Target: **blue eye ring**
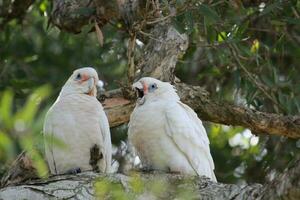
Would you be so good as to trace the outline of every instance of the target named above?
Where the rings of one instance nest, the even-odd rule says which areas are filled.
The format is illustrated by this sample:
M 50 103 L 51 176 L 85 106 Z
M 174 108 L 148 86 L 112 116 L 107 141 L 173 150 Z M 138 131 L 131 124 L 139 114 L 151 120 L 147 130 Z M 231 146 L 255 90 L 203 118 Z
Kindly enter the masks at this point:
M 154 83 L 149 86 L 153 89 L 156 89 L 157 88 L 157 84 L 155 83 Z
M 149 92 L 153 92 L 158 88 L 156 83 L 152 83 L 154 84 L 150 84 L 149 87 Z

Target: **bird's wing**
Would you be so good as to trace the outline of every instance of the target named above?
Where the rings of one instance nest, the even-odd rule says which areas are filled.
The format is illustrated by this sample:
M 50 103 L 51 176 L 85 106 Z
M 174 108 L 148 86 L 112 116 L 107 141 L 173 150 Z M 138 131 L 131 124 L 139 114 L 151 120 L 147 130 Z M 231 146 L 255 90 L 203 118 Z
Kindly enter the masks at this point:
M 50 108 L 46 115 L 44 122 L 43 131 L 44 136 L 45 152 L 46 159 L 51 172 L 53 173 L 57 173 L 56 168 L 56 166 L 53 154 L 53 124 L 52 109 Z
M 198 175 L 204 175 L 211 178 L 212 180 L 216 180 L 213 170 L 214 170 L 214 163 L 210 153 L 209 145 L 209 141 L 204 127 L 203 126 L 201 121 L 193 110 L 186 105 L 180 102 L 176 102 L 169 104 L 165 112 L 166 122 L 165 126 L 165 130 L 175 144 L 184 155 L 192 167 Z
M 112 151 L 111 137 L 110 133 L 110 129 L 108 120 L 104 111 L 102 110 L 101 114 L 100 115 L 100 125 L 101 133 L 103 137 L 103 147 L 102 152 L 103 150 L 103 156 L 105 160 L 106 164 L 106 167 L 105 172 L 109 173 L 111 170 Z

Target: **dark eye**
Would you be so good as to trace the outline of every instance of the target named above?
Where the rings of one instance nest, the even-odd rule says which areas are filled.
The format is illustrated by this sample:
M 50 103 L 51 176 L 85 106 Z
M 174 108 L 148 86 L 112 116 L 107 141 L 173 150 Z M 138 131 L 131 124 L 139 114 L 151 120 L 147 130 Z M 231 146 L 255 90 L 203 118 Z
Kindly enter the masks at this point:
M 81 74 L 79 72 L 76 77 L 76 80 L 80 80 L 81 78 Z
M 149 92 L 153 92 L 157 89 L 157 85 L 154 83 L 150 85 L 149 86 Z

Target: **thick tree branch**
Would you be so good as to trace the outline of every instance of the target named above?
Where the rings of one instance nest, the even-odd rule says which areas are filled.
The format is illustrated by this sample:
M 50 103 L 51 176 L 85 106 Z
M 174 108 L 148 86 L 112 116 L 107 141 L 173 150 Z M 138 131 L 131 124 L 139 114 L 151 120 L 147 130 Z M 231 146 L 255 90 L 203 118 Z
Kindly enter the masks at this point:
M 294 164 L 290 169 L 286 169 L 285 172 L 277 176 L 272 182 L 268 183 L 261 193 L 260 198 L 265 199 L 274 199 L 274 195 L 277 199 L 300 199 L 300 160 L 299 160 L 294 163 Z
M 263 187 L 257 184 L 249 186 L 240 186 L 228 184 L 215 183 L 204 177 L 199 178 L 194 176 L 190 178 L 172 174 L 159 174 L 161 173 L 147 174 L 137 173 L 132 177 L 120 174 L 104 175 L 91 172 L 86 172 L 76 175 L 67 175 L 57 176 L 44 180 L 30 181 L 22 185 L 5 187 L 0 190 L 0 199 L 5 200 L 13 199 L 17 200 L 30 199 L 85 199 L 95 199 L 96 196 L 98 199 L 120 199 L 122 197 L 126 199 L 173 199 L 181 197 L 191 199 L 255 199 Z M 137 181 L 140 185 L 134 185 Z M 114 194 L 118 192 L 118 198 Z
M 227 102 L 218 102 L 211 98 L 205 90 L 198 86 L 192 86 L 182 83 L 175 83 L 177 90 L 182 101 L 194 109 L 202 120 L 223 124 L 227 125 L 242 126 L 248 128 L 256 134 L 263 134 L 280 135 L 292 138 L 300 138 L 300 116 L 284 116 L 276 114 L 262 112 L 240 106 L 237 106 Z M 105 106 L 111 126 L 112 127 L 128 122 L 131 113 L 134 107 L 134 103 L 119 97 L 117 99 L 113 98 L 108 98 L 106 101 L 111 103 L 109 107 Z M 113 105 L 115 100 L 117 102 L 116 106 Z M 120 95 L 122 95 L 120 90 Z
M 58 27 L 62 30 L 74 33 L 78 33 L 81 32 L 83 26 L 89 24 L 92 19 L 97 21 L 98 24 L 102 26 L 106 24 L 109 21 L 122 19 L 127 26 L 131 25 L 144 14 L 141 14 L 144 10 L 142 6 L 146 6 L 144 0 L 109 0 L 111 1 L 103 0 L 53 0 L 53 8 L 51 18 L 52 23 Z
M 300 138 L 300 116 L 283 116 L 281 115 L 263 112 L 240 106 L 234 105 L 225 101 L 223 102 L 216 101 L 209 96 L 206 91 L 201 88 L 197 86 L 190 86 L 183 83 L 178 83 L 176 87 L 183 102 L 184 102 L 193 108 L 198 114 L 200 118 L 204 120 L 228 125 L 241 126 L 248 128 L 253 132 L 259 134 L 263 134 L 280 135 L 292 138 Z
M 97 197 L 100 199 L 117 199 L 121 197 L 135 199 L 173 199 L 177 198 L 182 199 L 230 199 L 234 200 L 245 199 L 286 199 L 295 200 L 300 198 L 300 181 L 299 176 L 300 168 L 300 164 L 298 161 L 294 166 L 271 182 L 264 185 L 257 184 L 242 186 L 229 184 L 215 183 L 204 177 L 186 177 L 174 174 L 156 173 L 143 173 L 135 172 L 132 177 L 120 174 L 113 174 L 107 175 L 87 172 L 76 175 L 65 175 L 55 176 L 48 179 L 30 181 L 18 186 L 8 186 L 0 190 L 0 199 L 4 200 L 13 199 L 55 199 L 93 199 Z

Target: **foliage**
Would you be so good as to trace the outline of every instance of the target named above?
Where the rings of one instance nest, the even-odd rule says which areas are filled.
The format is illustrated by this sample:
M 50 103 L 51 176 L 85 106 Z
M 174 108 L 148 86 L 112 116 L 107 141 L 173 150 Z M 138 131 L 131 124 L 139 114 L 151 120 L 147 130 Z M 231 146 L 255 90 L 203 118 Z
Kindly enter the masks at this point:
M 190 43 L 187 53 L 181 58 L 176 69 L 176 75 L 185 82 L 205 87 L 215 99 L 225 100 L 267 112 L 294 115 L 300 112 L 300 83 L 298 77 L 300 73 L 300 41 L 299 37 L 300 27 L 299 11 L 300 1 L 291 1 L 275 0 L 263 2 L 259 1 L 229 1 L 215 0 L 202 2 L 194 0 L 177 0 L 175 5 L 167 3 L 172 1 L 162 1 L 161 8 L 165 16 L 170 16 L 170 7 L 175 6 L 176 16 L 170 18 L 177 29 L 181 32 L 188 34 Z M 50 1 L 40 0 L 34 3 L 20 25 L 17 20 L 11 20 L 0 34 L 0 80 L 1 102 L 0 165 L 9 164 L 21 149 L 28 149 L 39 143 L 36 137 L 41 130 L 41 126 L 43 119 L 44 109 L 53 103 L 62 85 L 74 69 L 83 66 L 93 66 L 98 70 L 100 77 L 108 83 L 107 89 L 116 88 L 119 80 L 125 76 L 126 61 L 126 47 L 129 36 L 122 29 L 122 23 L 113 22 L 102 29 L 104 40 L 103 47 L 99 47 L 95 34 L 89 33 L 91 26 L 86 26 L 82 33 L 75 35 L 61 32 L 55 27 L 47 28 L 48 16 L 51 9 Z M 219 180 L 226 182 L 264 182 L 267 172 L 281 170 L 287 167 L 290 162 L 300 157 L 299 153 L 300 141 L 291 140 L 278 137 L 256 137 L 242 127 L 230 127 L 213 124 L 206 124 L 209 137 L 211 141 L 211 149 L 216 165 L 216 173 Z M 46 98 L 41 110 L 35 103 L 24 103 L 36 87 L 47 83 L 54 89 L 49 97 L 47 92 L 43 93 L 42 99 Z M 121 131 L 113 131 L 113 142 L 118 145 L 126 136 L 126 131 Z M 22 139 L 15 137 L 20 127 L 26 133 Z M 27 120 L 23 124 L 15 120 L 23 117 Z M 104 187 L 103 183 L 99 183 L 94 187 Z M 122 136 L 117 134 L 123 132 Z
M 13 108 L 13 102 L 14 94 L 11 90 L 7 90 L 0 94 L 0 140 L 0 162 L 8 166 L 16 157 L 20 151 L 26 151 L 32 160 L 33 161 L 33 165 L 37 170 L 39 176 L 47 176 L 48 172 L 48 168 L 45 162 L 41 153 L 43 146 L 43 138 L 41 132 L 43 121 L 44 116 L 45 112 L 43 111 L 37 113 L 39 107 L 43 100 L 49 96 L 50 92 L 50 87 L 47 85 L 38 88 L 34 90 L 32 94 L 27 98 L 26 103 L 22 107 L 18 108 Z M 4 173 L 0 170 L 0 174 Z

